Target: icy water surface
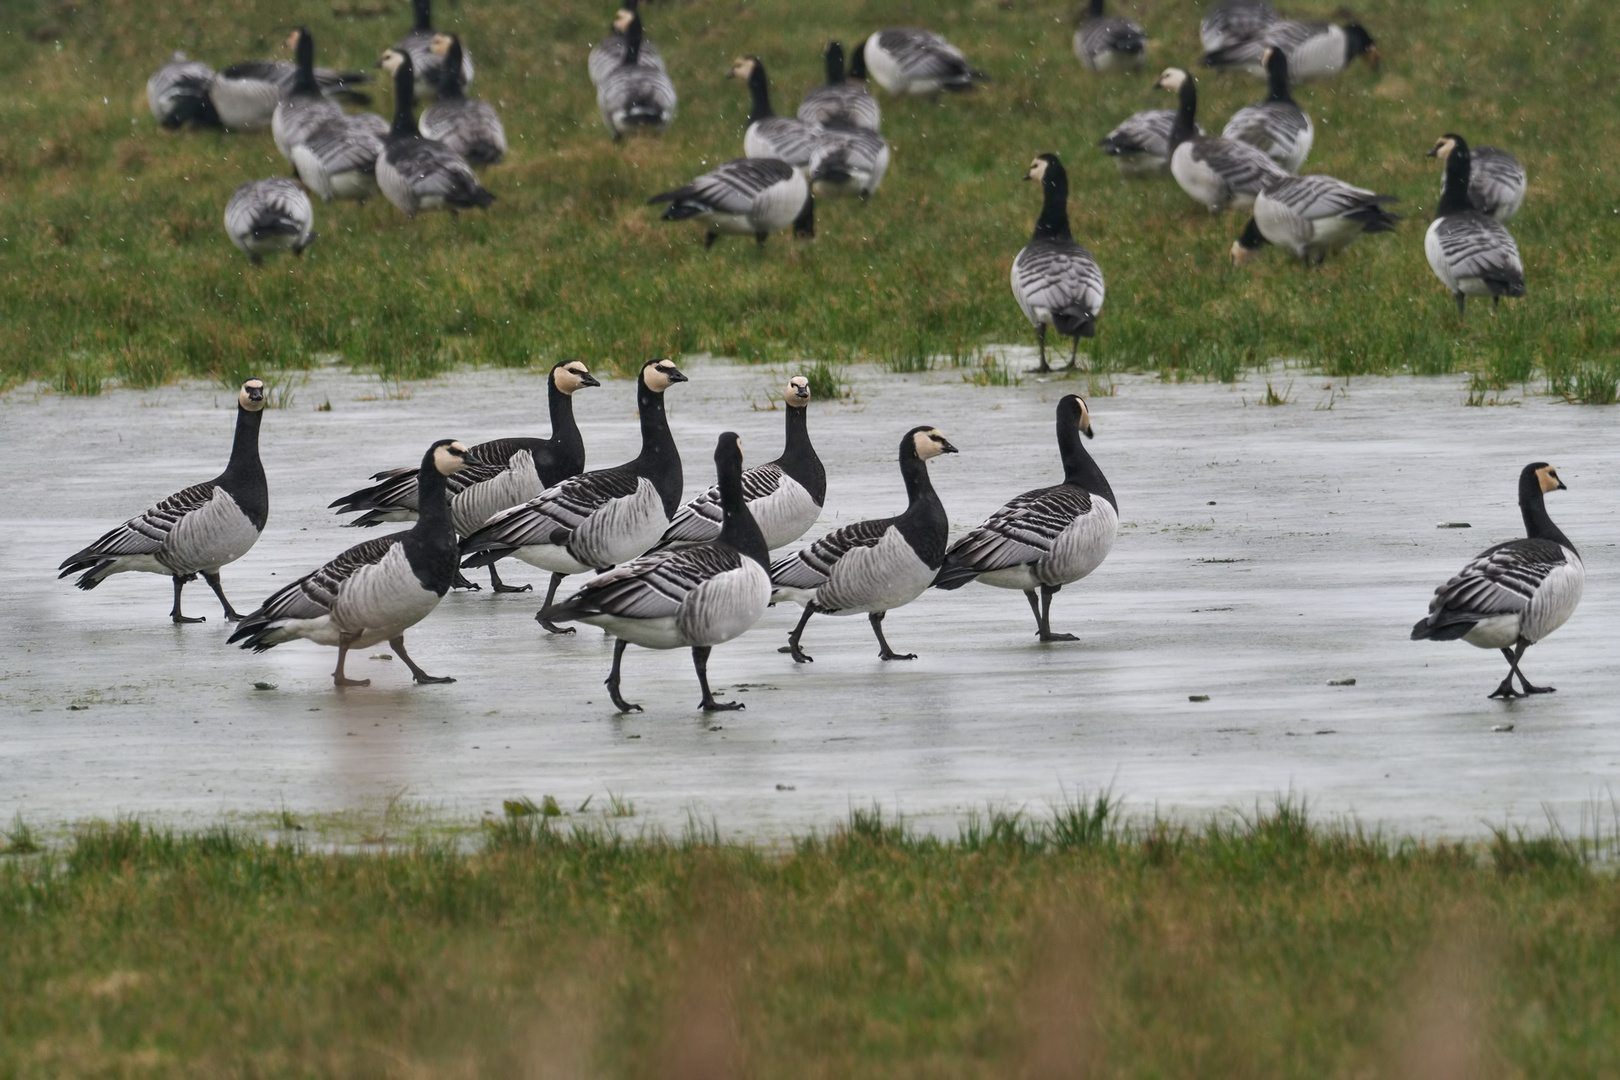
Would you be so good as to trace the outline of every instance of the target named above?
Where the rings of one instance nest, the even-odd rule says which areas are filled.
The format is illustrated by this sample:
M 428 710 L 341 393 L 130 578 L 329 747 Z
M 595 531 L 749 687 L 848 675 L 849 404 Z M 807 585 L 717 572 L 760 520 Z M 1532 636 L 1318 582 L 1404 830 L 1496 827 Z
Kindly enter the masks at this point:
M 1542 826 L 1544 807 L 1571 827 L 1607 795 L 1619 761 L 1614 413 L 1528 396 L 1506 407 L 1465 408 L 1458 379 L 1362 379 L 1330 391 L 1324 378 L 1296 377 L 1289 406 L 1259 407 L 1264 383 L 1171 385 L 1130 378 L 1093 402 L 1095 455 L 1118 493 L 1123 528 L 1109 561 L 1055 601 L 1053 624 L 1081 641 L 1040 646 L 1022 595 L 981 586 L 929 595 L 888 617 L 890 641 L 916 661 L 882 664 L 864 618 L 814 619 L 804 641 L 816 663 L 798 668 L 778 652 L 798 609 L 776 607 L 749 636 L 716 650 L 710 669 L 720 695 L 748 701 L 746 712 L 703 718 L 688 653 L 628 652 L 624 692 L 647 712 L 617 717 L 603 689 L 611 641 L 589 626 L 572 638 L 547 638 L 533 621 L 537 595 L 454 594 L 408 638 L 415 659 L 457 684 L 414 688 L 402 664 L 356 656 L 349 670 L 373 686 L 337 693 L 329 682 L 335 651 L 295 642 L 258 657 L 223 645 L 229 630 L 201 581 L 187 588 L 188 610 L 207 624 L 172 628 L 166 579 L 126 573 L 85 594 L 54 578 L 61 558 L 163 495 L 216 474 L 228 454 L 233 393 L 205 387 L 116 392 L 88 400 L 15 392 L 0 400 L 0 455 L 8 464 L 0 532 L 0 819 L 20 811 L 36 823 L 133 813 L 190 824 L 235 812 L 342 810 L 399 794 L 471 818 L 519 795 L 603 807 L 610 791 L 634 802 L 639 823 L 678 828 L 694 813 L 729 835 L 770 836 L 821 827 L 873 802 L 946 830 L 972 807 L 1030 807 L 1110 786 L 1137 812 L 1248 808 L 1290 791 L 1317 809 L 1403 832 L 1473 836 L 1503 821 Z M 394 395 L 372 378 L 318 371 L 263 422 L 273 510 L 265 538 L 223 577 L 240 610 L 372 532 L 341 528 L 325 505 L 383 467 L 414 464 L 433 438 L 479 439 L 547 431 L 542 377 L 498 372 L 463 374 Z M 1011 494 L 1061 477 L 1053 437 L 1054 403 L 1085 380 L 977 388 L 952 371 L 904 377 L 853 368 L 854 399 L 813 405 L 810 427 L 829 471 L 829 503 L 818 530 L 903 508 L 895 447 L 912 424 L 935 423 L 962 450 L 930 466 L 955 531 L 969 527 Z M 1406 640 L 1433 588 L 1485 545 L 1522 534 L 1514 497 L 1518 468 L 1536 458 L 1554 462 L 1571 490 L 1550 497 L 1551 513 L 1587 556 L 1587 598 L 1571 622 L 1526 657 L 1527 675 L 1560 691 L 1528 702 L 1487 701 L 1505 666 L 1495 652 Z M 782 443 L 781 372 L 694 360 L 669 402 L 691 493 L 712 481 L 713 436 L 735 428 L 752 463 L 774 457 Z M 593 467 L 626 460 L 637 446 L 632 384 L 620 380 L 576 398 Z M 508 560 L 508 580 L 544 585 L 544 574 Z

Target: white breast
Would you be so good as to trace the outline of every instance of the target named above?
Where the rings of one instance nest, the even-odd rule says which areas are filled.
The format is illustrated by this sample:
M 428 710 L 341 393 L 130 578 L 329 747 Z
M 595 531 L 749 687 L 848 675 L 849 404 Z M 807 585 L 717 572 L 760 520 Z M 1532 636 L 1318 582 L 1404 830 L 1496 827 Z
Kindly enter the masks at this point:
M 791 477 L 783 475 L 777 490 L 748 504 L 769 549 L 783 547 L 799 539 L 819 518 L 821 507 L 817 505 L 807 490 Z
M 1425 252 L 1429 263 L 1435 274 L 1453 294 L 1458 291 L 1458 280 L 1445 256 L 1438 234 L 1438 229 L 1443 219 L 1437 218 L 1430 225 L 1425 236 Z
M 651 481 L 641 477 L 635 494 L 609 501 L 593 513 L 576 530 L 568 545 L 571 555 L 588 566 L 600 568 L 619 564 L 644 553 L 660 540 L 669 522 L 661 497 Z
M 1566 622 L 1578 605 L 1584 588 L 1584 566 L 1578 554 L 1565 546 L 1564 553 L 1567 561 L 1550 572 L 1531 598 L 1528 608 L 1521 618 L 1520 634 L 1526 640 L 1532 642 L 1540 641 Z
M 186 515 L 176 523 L 164 544 L 162 559 L 180 575 L 203 571 L 215 574 L 222 567 L 242 557 L 253 547 L 260 534 L 225 489 L 216 487 L 209 503 Z
M 1192 144 L 1190 140 L 1180 144 L 1173 153 L 1170 166 L 1172 175 L 1187 194 L 1213 211 L 1237 205 L 1225 180 L 1209 164 L 1194 157 Z M 1244 205 L 1253 200 L 1251 196 Z
M 891 526 L 876 546 L 853 549 L 833 566 L 827 582 L 817 591 L 815 602 L 830 614 L 843 615 L 889 610 L 903 606 L 915 599 L 932 584 L 936 571 L 923 563 L 898 530 Z
M 338 590 L 330 618 L 334 633 L 359 635 L 351 643 L 352 648 L 362 648 L 393 638 L 423 619 L 437 607 L 441 598 L 421 585 L 411 568 L 401 545 L 395 544 L 380 562 L 362 567 L 349 577 Z
M 538 476 L 531 452 L 522 450 L 513 455 L 506 470 L 493 478 L 471 486 L 458 493 L 452 501 L 452 517 L 457 533 L 462 536 L 470 535 L 501 510 L 526 503 L 540 494 L 545 487 Z
M 768 573 L 755 560 L 744 557 L 739 568 L 719 574 L 705 581 L 683 599 L 675 617 L 676 628 L 687 644 L 703 646 L 717 645 L 736 638 L 753 626 L 764 613 L 770 601 L 771 587 Z

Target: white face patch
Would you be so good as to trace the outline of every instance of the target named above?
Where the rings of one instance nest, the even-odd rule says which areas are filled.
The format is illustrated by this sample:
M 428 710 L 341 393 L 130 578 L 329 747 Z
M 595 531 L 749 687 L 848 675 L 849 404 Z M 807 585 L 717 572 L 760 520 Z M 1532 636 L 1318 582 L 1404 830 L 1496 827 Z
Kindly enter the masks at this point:
M 380 63 L 383 68 L 391 74 L 396 74 L 404 60 L 403 55 L 395 50 L 387 50 L 382 55 Z
M 800 407 L 805 407 L 808 403 L 810 396 L 808 379 L 802 376 L 797 376 L 790 379 L 785 397 L 786 403 L 791 406 Z
M 914 449 L 919 459 L 928 460 L 944 453 L 946 443 L 943 435 L 936 429 L 917 432 L 913 437 Z
M 1167 90 L 1178 91 L 1182 86 L 1188 77 L 1186 72 L 1177 68 L 1167 68 L 1161 75 L 1156 85 Z
M 678 369 L 668 359 L 649 366 L 645 371 L 644 379 L 645 383 L 650 390 L 661 393 L 678 380 L 674 376 L 679 374 Z
M 628 28 L 634 17 L 633 13 L 625 9 L 621 9 L 616 13 L 613 23 L 614 29 L 623 34 Z
M 436 448 L 434 454 L 435 469 L 442 475 L 452 475 L 462 470 L 466 464 L 464 456 L 467 450 L 466 446 L 458 441 Z
M 297 28 L 289 33 L 285 43 L 286 47 L 290 49 L 295 49 L 301 37 L 301 33 Z
M 254 379 L 245 382 L 239 393 L 239 406 L 248 411 L 261 411 L 265 406 L 264 384 L 260 380 Z
M 1437 141 L 1432 154 L 1443 160 L 1448 158 L 1454 150 L 1456 145 L 1453 139 L 1442 138 Z
M 434 36 L 430 45 L 430 50 L 433 54 L 441 56 L 447 55 L 453 42 L 449 34 L 439 33 Z
M 1043 180 L 1046 172 L 1048 163 L 1043 159 L 1037 158 L 1032 162 L 1026 175 L 1028 179 L 1032 179 L 1038 181 Z
M 739 78 L 747 78 L 752 75 L 755 65 L 753 60 L 748 58 L 738 58 L 734 62 L 731 72 L 731 76 Z
M 1559 489 L 1561 482 L 1557 476 L 1556 467 L 1549 465 L 1537 471 L 1541 492 L 1546 493 Z

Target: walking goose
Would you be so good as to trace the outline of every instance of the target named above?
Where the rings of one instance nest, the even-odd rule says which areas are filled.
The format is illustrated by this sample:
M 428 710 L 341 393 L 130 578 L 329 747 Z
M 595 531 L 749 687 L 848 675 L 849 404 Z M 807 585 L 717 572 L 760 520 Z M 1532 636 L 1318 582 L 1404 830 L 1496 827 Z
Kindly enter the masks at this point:
M 1170 158 L 1173 149 L 1170 138 L 1176 115 L 1175 110 L 1145 110 L 1132 114 L 1098 143 L 1107 155 L 1113 157 L 1121 175 L 1128 178 L 1170 175 Z M 1203 136 L 1203 129 L 1194 124 L 1195 135 Z
M 548 397 L 551 426 L 550 438 L 506 438 L 473 445 L 464 456 L 464 468 L 448 480 L 452 522 L 459 537 L 471 535 L 497 512 L 530 500 L 546 489 L 583 472 L 586 448 L 574 417 L 572 395 L 580 389 L 600 385 L 580 360 L 566 360 L 553 366 L 548 377 Z M 398 467 L 371 475 L 379 483 L 346 495 L 328 505 L 339 513 L 364 512 L 346 526 L 369 527 L 391 522 L 416 520 L 419 506 L 418 469 Z M 492 590 L 498 593 L 528 591 L 532 586 L 513 587 L 503 584 L 493 562 L 489 564 Z
M 173 53 L 170 61 L 158 69 L 147 81 L 147 97 L 149 108 L 162 127 L 174 129 L 189 123 L 197 127 L 219 127 L 222 123 L 209 97 L 209 88 L 214 76 L 213 70 L 203 63 L 188 60 L 185 53 L 177 50 Z
M 437 94 L 439 90 L 439 76 L 446 58 L 443 53 L 434 53 L 432 46 L 436 33 L 433 26 L 431 0 L 412 0 L 413 28 L 394 45 L 395 50 L 407 53 L 412 61 L 415 83 L 414 90 L 417 97 L 426 98 Z M 470 53 L 462 51 L 460 84 L 463 88 L 474 80 L 474 66 Z
M 1524 466 L 1519 479 L 1519 504 L 1528 536 L 1489 547 L 1436 591 L 1427 616 L 1414 625 L 1410 639 L 1446 641 L 1460 638 L 1476 647 L 1500 649 L 1511 670 L 1490 697 L 1508 698 L 1553 692 L 1554 688 L 1530 685 L 1518 665 L 1526 649 L 1552 633 L 1572 615 L 1580 600 L 1584 584 L 1584 565 L 1575 547 L 1548 516 L 1543 499 L 1547 492 L 1567 489 L 1554 467 L 1542 461 Z M 1525 692 L 1521 695 L 1513 689 L 1513 675 L 1517 675 Z
M 987 75 L 970 67 L 963 53 L 935 32 L 916 28 L 893 28 L 880 31 L 863 40 L 854 47 L 849 75 L 863 80 L 869 73 L 888 93 L 895 96 L 933 94 L 943 91 L 956 92 L 971 90 L 976 80 L 987 80 Z
M 1179 105 L 1170 135 L 1172 176 L 1187 194 L 1214 213 L 1227 209 L 1242 209 L 1248 207 L 1262 188 L 1288 175 L 1267 155 L 1244 142 L 1198 135 L 1196 121 L 1196 82 L 1184 69 L 1167 68 L 1154 85 L 1179 94 Z
M 1512 154 L 1494 147 L 1472 147 L 1469 152 L 1470 162 L 1469 199 L 1474 208 L 1503 222 L 1514 216 L 1522 204 L 1527 189 L 1527 177 L 1524 168 Z M 1435 150 L 1431 148 L 1430 156 L 1435 156 Z
M 751 514 L 763 536 L 767 549 L 776 549 L 798 540 L 817 520 L 825 503 L 826 473 L 808 434 L 807 419 L 810 391 L 808 378 L 796 376 L 789 380 L 785 396 L 786 438 L 782 454 L 771 462 L 748 469 L 742 475 L 742 488 Z M 717 484 L 686 504 L 673 518 L 659 545 L 660 549 L 710 542 L 719 536 L 725 520 L 723 493 Z
M 819 144 L 822 132 L 820 127 L 796 118 L 779 117 L 773 111 L 770 100 L 767 74 L 762 61 L 754 55 L 735 59 L 728 77 L 744 79 L 750 91 L 751 103 L 744 138 L 744 153 L 747 158 L 782 160 L 793 166 L 807 169 Z
M 1106 478 L 1086 450 L 1083 439 L 1093 436 L 1086 400 L 1071 393 L 1059 401 L 1056 412 L 1057 439 L 1065 476 L 1061 484 L 1026 492 L 1009 501 L 949 549 L 934 584 L 942 590 L 955 590 L 974 580 L 993 586 L 1024 591 L 1036 621 L 1040 642 L 1077 641 L 1076 635 L 1052 633 L 1050 622 L 1051 598 L 1064 586 L 1086 577 L 1105 560 L 1115 539 L 1118 521 L 1117 502 Z
M 1065 169 L 1055 154 L 1041 154 L 1032 163 L 1024 178 L 1042 182 L 1043 206 L 1029 243 L 1015 257 L 1010 276 L 1012 292 L 1024 314 L 1037 331 L 1040 352 L 1039 373 L 1051 371 L 1046 356 L 1046 332 L 1049 325 L 1075 340 L 1068 369 L 1075 367 L 1080 337 L 1095 337 L 1095 321 L 1104 301 L 1104 278 L 1091 253 L 1072 238 L 1067 213 L 1068 182 Z
M 882 181 L 890 162 L 890 147 L 881 135 L 867 129 L 845 125 L 841 120 L 832 127 L 823 128 L 808 165 L 808 171 L 813 189 L 817 194 L 856 195 L 864 202 L 870 199 Z
M 1251 221 L 1230 251 L 1235 266 L 1249 260 L 1267 240 L 1286 249 L 1308 265 L 1319 265 L 1327 255 L 1348 245 L 1364 233 L 1392 232 L 1400 217 L 1383 208 L 1399 198 L 1361 189 L 1325 175 L 1311 175 L 1277 180 L 1255 199 Z
M 220 601 L 226 620 L 241 619 L 223 592 L 219 570 L 245 555 L 259 538 L 268 517 L 268 487 L 259 454 L 258 438 L 265 400 L 263 382 L 250 378 L 240 388 L 232 452 L 224 472 L 213 480 L 183 489 L 109 532 L 59 565 L 59 578 L 81 573 L 75 584 L 81 589 L 91 590 L 112 574 L 135 571 L 166 575 L 173 579 L 173 605 L 169 616 L 175 624 L 204 622 L 204 617 L 185 617 L 181 611 L 182 588 L 200 573 Z
M 1297 173 L 1309 153 L 1314 137 L 1314 128 L 1308 115 L 1297 105 L 1290 92 L 1287 55 L 1280 48 L 1268 47 L 1262 56 L 1269 80 L 1267 97 L 1263 101 L 1239 109 L 1228 122 L 1222 132 L 1222 138 L 1244 142 L 1264 152 L 1287 172 Z
M 637 395 L 642 441 L 640 454 L 629 463 L 568 478 L 526 502 L 501 510 L 461 542 L 462 568 L 490 565 L 509 555 L 552 573 L 545 601 L 536 619 L 551 633 L 573 633 L 555 625 L 546 615 L 565 576 L 592 570 L 601 571 L 645 553 L 659 541 L 679 503 L 683 482 L 681 460 L 666 419 L 664 391 L 687 378 L 670 359 L 648 360 L 637 377 Z
M 1202 63 L 1220 70 L 1241 70 L 1260 78 L 1268 77 L 1263 60 L 1265 48 L 1272 47 L 1283 49 L 1289 57 L 1292 79 L 1300 81 L 1339 75 L 1357 56 L 1363 56 L 1370 65 L 1378 62 L 1378 51 L 1372 38 L 1362 26 L 1354 22 L 1341 26 L 1322 21 L 1279 20 L 1268 24 L 1254 36 L 1209 50 L 1202 58 Z
M 1073 50 L 1077 58 L 1087 70 L 1100 73 L 1139 70 L 1145 62 L 1148 35 L 1138 23 L 1122 17 L 1104 15 L 1104 0 L 1089 0 L 1087 17 L 1076 27 L 1073 39 Z
M 745 158 L 726 162 L 711 172 L 701 175 L 682 188 L 661 193 L 649 199 L 649 205 L 670 203 L 660 218 L 667 221 L 694 220 L 705 227 L 704 250 L 709 249 L 720 234 L 752 235 L 762 246 L 769 234 L 792 224 L 795 237 L 814 238 L 814 198 L 803 172 L 781 160 Z
M 588 57 L 588 70 L 592 85 L 599 86 L 609 73 L 622 64 L 626 38 L 619 27 L 617 14 L 608 36 L 594 46 Z M 665 64 L 657 47 L 652 41 L 644 36 L 637 54 L 637 61 L 641 66 L 664 71 Z M 620 10 L 639 14 L 639 0 L 625 0 Z
M 929 478 L 926 462 L 935 456 L 958 451 L 938 430 L 924 424 L 907 432 L 899 446 L 899 462 L 908 497 L 908 508 L 897 517 L 864 520 L 839 528 L 769 567 L 774 601 L 790 600 L 804 605 L 803 615 L 788 638 L 788 650 L 796 663 L 812 662 L 799 643 L 812 614 L 847 615 L 866 613 L 880 647 L 880 660 L 914 660 L 915 654 L 896 654 L 887 642 L 881 625 L 888 611 L 912 602 L 932 584 L 944 557 L 948 535 L 948 519 Z
M 1450 132 L 1439 139 L 1429 154 L 1440 157 L 1445 163 L 1442 191 L 1436 217 L 1427 230 L 1424 249 L 1434 273 L 1454 296 L 1460 314 L 1465 311 L 1465 296 L 1491 296 L 1493 309 L 1503 296 L 1518 297 L 1526 295 L 1523 267 L 1515 241 L 1498 219 L 1475 209 L 1470 199 L 1471 162 L 1468 145 L 1461 136 Z
M 393 125 L 375 164 L 376 182 L 386 198 L 412 218 L 423 209 L 448 209 L 453 212 L 472 207 L 486 208 L 495 201 L 495 196 L 483 188 L 468 163 L 447 145 L 421 136 L 414 115 L 414 82 L 411 57 L 405 52 L 391 49 L 383 55 L 382 66 L 394 76 L 396 104 Z
M 702 695 L 700 707 L 704 712 L 742 710 L 741 702 L 716 702 L 708 685 L 707 664 L 713 647 L 738 637 L 754 625 L 770 603 L 769 551 L 744 494 L 743 458 L 737 434 L 723 432 L 714 454 L 723 522 L 716 537 L 696 545 L 649 553 L 596 577 L 566 601 L 541 611 L 543 622 L 581 621 L 601 627 L 616 636 L 612 666 L 606 683 L 615 706 L 622 712 L 640 712 L 642 706 L 626 701 L 620 691 L 622 656 L 629 643 L 652 649 L 690 648 Z
M 217 73 L 209 85 L 209 99 L 224 128 L 232 132 L 261 130 L 272 125 L 276 107 L 282 98 L 291 93 L 298 76 L 297 65 L 286 61 L 250 61 L 231 65 Z M 329 97 L 345 98 L 359 104 L 369 104 L 370 97 L 352 88 L 369 82 L 369 76 L 362 72 L 344 72 L 326 68 L 314 68 L 315 80 L 322 93 Z
M 434 39 L 431 49 L 445 58 L 440 74 L 437 100 L 420 116 L 419 127 L 424 137 L 443 142 L 475 167 L 499 164 L 508 149 L 504 128 L 493 106 L 484 101 L 465 97 L 460 71 L 461 43 L 456 35 L 438 34 Z
M 296 257 L 317 237 L 312 231 L 313 208 L 306 193 L 290 178 L 275 177 L 243 183 L 233 193 L 224 212 L 224 226 L 232 242 L 247 255 L 255 266 L 262 265 L 263 254 L 291 250 Z
M 284 158 L 291 162 L 293 149 L 304 142 L 323 123 L 344 115 L 342 107 L 322 94 L 314 76 L 314 40 L 306 27 L 300 26 L 291 31 L 287 42 L 296 55 L 296 74 L 291 88 L 280 99 L 273 110 L 271 128 L 274 142 Z
M 339 649 L 333 680 L 337 687 L 368 686 L 370 679 L 354 680 L 345 676 L 345 660 L 350 649 L 364 649 L 385 640 L 410 670 L 416 684 L 453 683 L 454 678 L 429 676 L 405 651 L 403 633 L 433 611 L 448 590 L 456 573 L 456 543 L 446 495 L 446 478 L 462 469 L 466 449 L 460 442 L 439 439 L 425 453 L 419 472 L 420 516 L 413 528 L 358 543 L 310 574 L 278 590 L 244 620 L 227 641 L 259 653 L 299 637 Z
M 1200 21 L 1200 39 L 1205 52 L 1211 52 L 1255 38 L 1272 24 L 1281 20 L 1279 14 L 1265 0 L 1223 0 Z
M 291 153 L 291 161 L 301 181 L 323 200 L 350 199 L 363 203 L 378 190 L 376 164 L 390 131 L 390 123 L 375 114 L 367 112 L 337 116 L 318 125 Z
M 639 14 L 626 10 L 620 12 L 614 24 L 622 29 L 625 40 L 620 64 L 605 75 L 598 87 L 598 108 L 615 141 L 634 129 L 649 129 L 656 132 L 664 131 L 675 116 L 677 97 L 673 83 L 664 69 L 644 66 L 639 63 L 639 53 L 642 43 L 642 26 Z
M 798 119 L 810 124 L 828 126 L 838 122 L 875 132 L 880 132 L 881 116 L 879 105 L 863 84 L 846 80 L 844 51 L 840 41 L 829 42 L 824 55 L 826 83 L 806 93 L 797 113 Z

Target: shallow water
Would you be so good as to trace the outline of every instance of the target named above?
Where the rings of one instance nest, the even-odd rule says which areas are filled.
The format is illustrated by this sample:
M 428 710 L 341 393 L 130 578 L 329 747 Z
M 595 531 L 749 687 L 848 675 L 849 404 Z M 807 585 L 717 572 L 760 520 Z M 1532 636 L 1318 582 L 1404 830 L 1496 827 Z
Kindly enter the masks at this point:
M 1614 653 L 1617 477 L 1612 412 L 1525 395 L 1512 406 L 1466 409 L 1458 379 L 1357 379 L 1350 385 L 1297 376 L 1291 405 L 1263 408 L 1264 379 L 1234 386 L 1119 380 L 1115 396 L 1093 396 L 1094 453 L 1118 494 L 1123 528 L 1109 560 L 1054 601 L 1054 626 L 1082 640 L 1040 646 L 1022 595 L 981 586 L 928 595 L 887 618 L 890 641 L 917 661 L 882 664 L 864 618 L 815 618 L 804 640 L 816 663 L 798 668 L 777 651 L 799 610 L 781 606 L 710 662 L 718 694 L 748 701 L 746 712 L 703 718 L 687 653 L 628 652 L 624 692 L 647 712 L 617 717 L 602 687 L 612 647 L 598 630 L 550 639 L 533 623 L 536 595 L 455 594 L 407 637 L 414 659 L 457 684 L 415 688 L 399 661 L 351 660 L 371 688 L 335 692 L 329 679 L 335 651 L 295 642 L 258 657 L 223 645 L 229 631 L 202 582 L 187 588 L 187 609 L 207 624 L 171 628 L 165 579 L 125 573 L 84 594 L 53 578 L 61 558 L 159 497 L 215 474 L 228 454 L 233 394 L 206 386 L 115 392 L 90 400 L 14 392 L 0 399 L 0 454 L 9 464 L 0 526 L 0 820 L 20 811 L 34 823 L 133 813 L 190 824 L 237 812 L 334 811 L 397 795 L 471 818 L 519 795 L 603 808 L 609 791 L 634 802 L 637 823 L 677 829 L 694 814 L 729 835 L 770 836 L 822 827 L 872 803 L 945 831 L 974 807 L 1030 807 L 1109 787 L 1136 812 L 1246 808 L 1292 791 L 1316 810 L 1407 833 L 1472 836 L 1505 821 L 1541 827 L 1547 811 L 1573 829 L 1607 794 L 1620 761 Z M 375 379 L 321 370 L 264 420 L 263 452 L 273 491 L 270 529 L 223 578 L 240 610 L 372 532 L 342 529 L 325 505 L 381 468 L 414 463 L 433 438 L 473 440 L 546 431 L 544 381 L 532 375 L 482 371 L 411 386 L 403 399 Z M 918 422 L 938 425 L 962 451 L 931 466 L 955 531 L 970 527 L 1012 493 L 1057 480 L 1053 405 L 1085 379 L 980 389 L 949 370 L 904 378 L 856 367 L 852 400 L 815 404 L 810 428 L 829 470 L 828 508 L 818 529 L 899 510 L 905 503 L 894 457 L 900 434 Z M 1514 499 L 1518 468 L 1536 458 L 1555 462 L 1571 491 L 1550 497 L 1551 513 L 1587 556 L 1587 598 L 1571 622 L 1526 656 L 1526 674 L 1560 692 L 1524 702 L 1487 700 L 1506 667 L 1494 652 L 1406 639 L 1434 587 L 1485 545 L 1522 534 Z M 669 403 L 691 493 L 711 481 L 713 436 L 735 428 L 752 462 L 775 456 L 781 444 L 780 371 L 693 360 Z M 618 381 L 576 399 L 593 467 L 627 459 L 637 443 L 631 383 Z M 544 574 L 508 560 L 507 579 L 544 585 Z

